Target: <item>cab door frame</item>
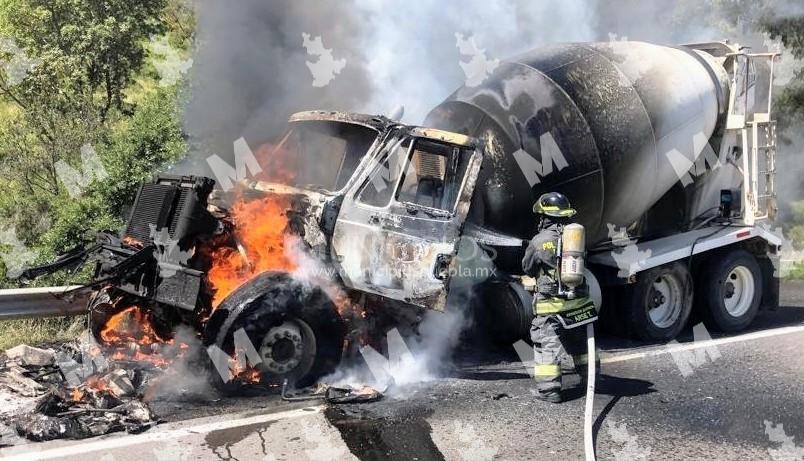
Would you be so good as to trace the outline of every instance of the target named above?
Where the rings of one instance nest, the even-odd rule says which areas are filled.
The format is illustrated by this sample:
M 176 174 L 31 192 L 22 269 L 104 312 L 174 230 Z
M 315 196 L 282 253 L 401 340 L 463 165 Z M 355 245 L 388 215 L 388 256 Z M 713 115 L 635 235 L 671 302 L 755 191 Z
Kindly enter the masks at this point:
M 332 254 L 342 280 L 348 288 L 371 293 L 428 309 L 444 310 L 453 266 L 463 226 L 467 217 L 483 158 L 482 146 L 477 140 L 458 134 L 429 129 L 403 127 L 397 136 L 390 138 L 344 196 L 332 238 Z M 452 210 L 445 210 L 397 200 L 404 175 L 412 159 L 414 148 L 419 140 L 449 146 L 453 155 L 467 155 L 467 161 Z M 361 202 L 360 195 L 364 188 L 379 179 L 385 182 L 391 193 L 389 202 L 384 206 L 374 206 Z M 390 150 L 402 140 L 410 140 L 401 163 L 394 174 L 387 174 L 390 168 L 383 163 L 402 152 Z M 447 166 L 452 163 L 448 157 Z

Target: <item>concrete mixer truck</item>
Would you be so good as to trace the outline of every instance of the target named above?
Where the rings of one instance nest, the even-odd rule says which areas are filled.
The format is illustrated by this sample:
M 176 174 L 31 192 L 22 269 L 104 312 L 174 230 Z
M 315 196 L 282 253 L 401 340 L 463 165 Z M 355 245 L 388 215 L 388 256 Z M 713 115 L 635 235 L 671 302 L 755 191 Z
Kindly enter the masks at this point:
M 669 47 L 637 42 L 557 44 L 541 48 L 502 63 L 478 85 L 462 87 L 431 111 L 422 126 L 409 126 L 386 117 L 329 111 L 302 112 L 291 116 L 287 133 L 272 150 L 291 157 L 295 173 L 277 181 L 257 180 L 238 173 L 249 164 L 243 159 L 217 182 L 241 180 L 251 198 L 282 197 L 288 232 L 302 241 L 306 257 L 323 267 L 337 290 L 329 290 L 284 267 L 257 274 L 222 299 L 211 316 L 198 313 L 209 302 L 203 252 L 171 262 L 171 277 L 130 275 L 148 265 L 142 255 L 149 242 L 149 228 L 168 227 L 170 236 L 186 247 L 201 234 L 221 231 L 207 207 L 212 184 L 206 178 L 163 178 L 142 187 L 123 238 L 103 247 L 108 260 L 99 266 L 96 278 L 150 306 L 158 320 L 191 322 L 203 331 L 204 343 L 234 354 L 237 332 L 242 330 L 261 353 L 258 368 L 266 377 L 307 381 L 333 370 L 348 342 L 357 342 L 341 296 L 362 307 L 361 321 L 390 318 L 384 325 L 416 323 L 427 310 L 442 310 L 466 304 L 479 305 L 480 326 L 505 342 L 526 338 L 532 315 L 530 294 L 518 283 L 524 244 L 537 230 L 532 204 L 543 191 L 562 191 L 578 211 L 577 221 L 586 228 L 586 278 L 605 322 L 626 333 L 650 341 L 670 341 L 684 327 L 693 312 L 711 328 L 731 332 L 747 328 L 760 308 L 778 305 L 777 263 L 782 240 L 769 226 L 776 212 L 774 182 L 776 131 L 771 109 L 774 53 L 750 53 L 736 45 L 718 42 Z M 90 308 L 102 320 L 121 307 L 109 303 L 109 297 L 96 296 Z M 232 247 L 247 260 L 250 254 L 233 240 Z M 159 265 L 170 263 L 164 254 Z

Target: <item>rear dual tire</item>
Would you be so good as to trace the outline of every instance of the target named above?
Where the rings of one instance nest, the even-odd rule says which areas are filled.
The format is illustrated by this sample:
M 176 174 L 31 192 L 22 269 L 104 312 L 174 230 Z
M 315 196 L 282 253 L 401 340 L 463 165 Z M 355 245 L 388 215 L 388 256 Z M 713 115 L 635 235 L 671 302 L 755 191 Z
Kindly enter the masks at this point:
M 648 341 L 667 341 L 675 338 L 684 327 L 690 315 L 693 304 L 693 284 L 692 277 L 686 265 L 680 262 L 675 262 L 670 264 L 650 269 L 638 275 L 637 283 L 627 288 L 625 299 L 629 307 L 628 324 L 633 335 L 640 339 Z
M 755 319 L 761 303 L 763 288 L 762 271 L 755 257 L 743 249 L 735 249 L 727 252 L 714 254 L 702 265 L 695 284 L 686 263 L 676 262 L 648 270 L 638 275 L 637 283 L 626 288 L 625 302 L 628 307 L 627 323 L 632 336 L 643 340 L 655 342 L 673 340 L 686 325 L 694 306 L 708 328 L 724 332 L 736 332 L 747 328 Z
M 702 267 L 699 289 L 700 294 L 696 308 L 701 315 L 707 327 L 724 332 L 736 332 L 747 328 L 754 320 L 760 307 L 763 290 L 763 279 L 761 269 L 755 257 L 744 250 L 734 250 L 723 255 L 713 257 Z

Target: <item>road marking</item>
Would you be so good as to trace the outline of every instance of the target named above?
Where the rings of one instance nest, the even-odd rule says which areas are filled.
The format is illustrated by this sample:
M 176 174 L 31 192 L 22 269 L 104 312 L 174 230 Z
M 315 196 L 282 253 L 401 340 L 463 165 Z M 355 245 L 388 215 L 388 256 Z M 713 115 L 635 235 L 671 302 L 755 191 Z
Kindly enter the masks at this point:
M 734 343 L 754 340 L 793 333 L 804 332 L 804 325 L 799 326 L 793 326 L 755 332 L 737 336 L 709 340 L 671 346 L 666 346 L 639 353 L 621 354 L 604 357 L 601 357 L 601 363 L 614 363 L 654 356 L 715 346 Z
M 88 443 L 79 443 L 41 451 L 33 451 L 6 456 L 12 449 L 0 450 L 0 457 L 7 461 L 22 461 L 51 459 L 77 455 L 104 450 L 109 450 L 148 443 L 159 442 L 170 440 L 192 435 L 205 434 L 210 432 L 261 423 L 297 418 L 321 413 L 323 406 L 316 406 L 231 420 L 206 423 L 193 426 L 161 431 L 152 431 L 141 434 L 117 437 Z

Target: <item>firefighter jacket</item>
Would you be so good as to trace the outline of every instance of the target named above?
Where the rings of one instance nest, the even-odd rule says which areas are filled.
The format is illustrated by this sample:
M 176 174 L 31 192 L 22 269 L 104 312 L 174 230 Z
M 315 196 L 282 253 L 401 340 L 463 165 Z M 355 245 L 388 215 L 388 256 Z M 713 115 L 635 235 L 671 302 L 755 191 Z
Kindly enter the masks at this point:
M 597 319 L 597 314 L 594 305 L 588 295 L 588 288 L 585 283 L 576 289 L 576 298 L 566 299 L 558 296 L 558 270 L 559 272 L 558 247 L 562 228 L 556 224 L 549 224 L 531 239 L 522 262 L 523 271 L 532 277 L 536 278 L 536 292 L 534 298 L 534 312 L 537 316 L 550 315 L 557 315 L 565 328 L 571 328 L 582 325 Z

